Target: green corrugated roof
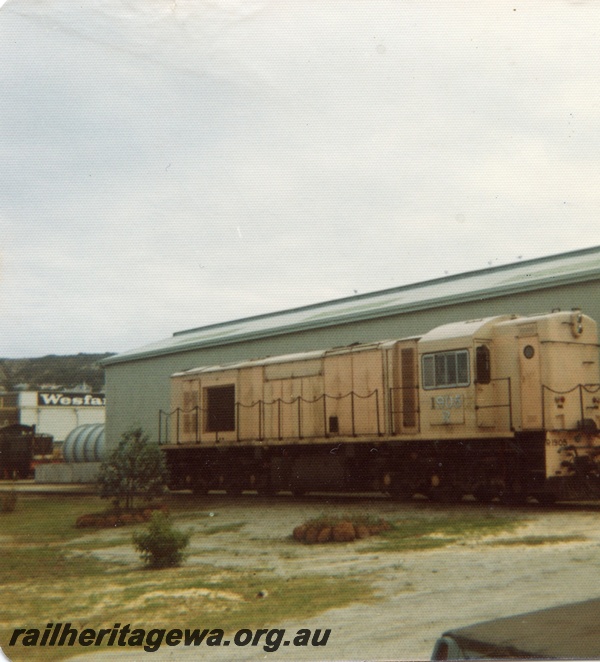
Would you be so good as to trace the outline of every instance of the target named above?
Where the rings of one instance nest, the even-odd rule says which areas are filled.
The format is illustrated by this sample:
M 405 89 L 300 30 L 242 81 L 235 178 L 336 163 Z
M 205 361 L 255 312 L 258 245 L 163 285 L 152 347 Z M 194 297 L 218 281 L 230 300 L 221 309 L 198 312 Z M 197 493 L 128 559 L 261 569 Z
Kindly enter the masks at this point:
M 106 366 L 128 361 L 213 346 L 242 342 L 249 340 L 378 318 L 437 307 L 528 291 L 532 289 L 544 289 L 566 284 L 600 278 L 600 246 L 592 248 L 465 273 L 385 290 L 273 313 L 177 332 L 170 338 L 116 355 L 101 362 Z

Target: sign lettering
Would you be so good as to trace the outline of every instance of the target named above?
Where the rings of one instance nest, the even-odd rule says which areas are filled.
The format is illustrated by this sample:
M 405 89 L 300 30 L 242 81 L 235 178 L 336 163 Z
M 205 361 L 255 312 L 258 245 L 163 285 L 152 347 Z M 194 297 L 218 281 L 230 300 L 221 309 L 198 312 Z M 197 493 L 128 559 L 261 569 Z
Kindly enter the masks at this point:
M 432 399 L 433 401 L 433 408 L 440 410 L 449 410 L 454 408 L 458 409 L 462 408 L 463 404 L 463 399 L 461 395 L 452 396 L 448 395 L 446 396 L 438 396 Z
M 40 392 L 38 395 L 38 406 L 70 406 L 93 407 L 101 407 L 105 406 L 105 398 L 103 394 L 90 394 L 66 393 L 44 393 Z

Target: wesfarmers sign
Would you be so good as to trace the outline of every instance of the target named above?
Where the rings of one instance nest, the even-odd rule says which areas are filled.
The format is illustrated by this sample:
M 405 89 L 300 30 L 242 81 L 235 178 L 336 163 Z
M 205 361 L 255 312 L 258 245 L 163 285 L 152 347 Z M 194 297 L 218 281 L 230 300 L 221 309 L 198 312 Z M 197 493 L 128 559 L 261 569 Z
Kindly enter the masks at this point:
M 85 395 L 74 393 L 40 393 L 38 395 L 38 406 L 76 406 L 99 407 L 105 406 L 105 396 L 98 394 L 85 394 Z

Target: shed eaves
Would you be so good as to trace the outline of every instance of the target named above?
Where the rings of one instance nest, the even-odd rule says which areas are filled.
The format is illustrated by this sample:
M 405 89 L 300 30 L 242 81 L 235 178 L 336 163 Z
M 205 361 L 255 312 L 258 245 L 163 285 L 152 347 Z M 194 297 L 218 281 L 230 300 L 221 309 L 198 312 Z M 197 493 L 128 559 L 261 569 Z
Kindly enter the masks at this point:
M 383 317 L 503 295 L 508 295 L 535 289 L 543 289 L 600 278 L 600 246 L 592 248 L 465 273 L 376 292 L 258 316 L 177 332 L 170 338 L 116 355 L 102 361 L 105 366 L 135 360 L 201 348 L 241 342 L 248 340 Z

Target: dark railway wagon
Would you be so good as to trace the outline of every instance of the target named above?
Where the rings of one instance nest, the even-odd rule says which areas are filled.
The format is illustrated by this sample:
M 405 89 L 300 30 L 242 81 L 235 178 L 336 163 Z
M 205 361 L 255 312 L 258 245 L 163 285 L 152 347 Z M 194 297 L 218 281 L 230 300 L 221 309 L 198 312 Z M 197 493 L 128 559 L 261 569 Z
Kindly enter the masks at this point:
M 30 426 L 18 424 L 14 424 L 0 428 L 0 478 L 27 478 L 33 473 L 33 461 L 35 456 L 46 456 L 52 453 L 53 438 L 49 435 L 41 434 L 36 434 L 35 426 Z

